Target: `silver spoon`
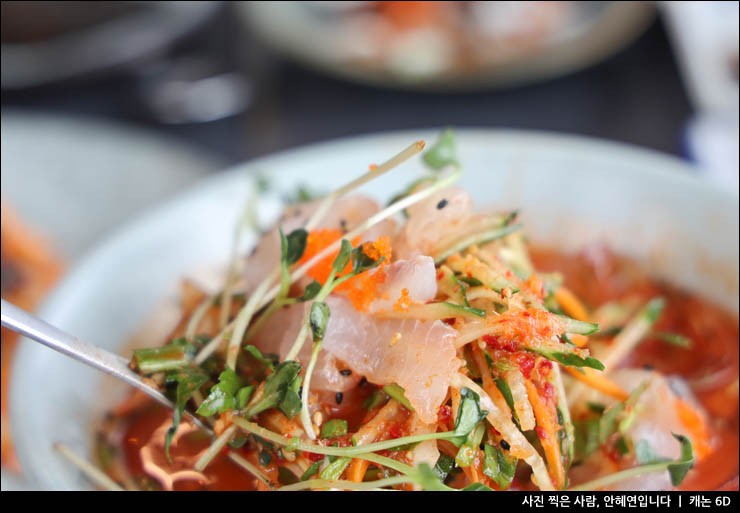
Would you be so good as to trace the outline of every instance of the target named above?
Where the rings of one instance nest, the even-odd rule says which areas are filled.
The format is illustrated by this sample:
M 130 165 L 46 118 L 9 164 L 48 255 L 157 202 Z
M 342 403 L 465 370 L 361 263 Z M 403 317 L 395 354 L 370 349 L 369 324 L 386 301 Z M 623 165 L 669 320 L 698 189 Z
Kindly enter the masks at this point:
M 124 358 L 71 335 L 29 313 L 5 300 L 1 300 L 0 317 L 2 326 L 74 359 L 123 381 L 128 384 L 140 390 L 159 403 L 170 408 L 174 408 L 173 403 L 161 392 L 129 368 L 128 361 Z M 210 433 L 211 429 L 200 421 L 197 417 L 186 411 L 185 415 L 200 428 Z

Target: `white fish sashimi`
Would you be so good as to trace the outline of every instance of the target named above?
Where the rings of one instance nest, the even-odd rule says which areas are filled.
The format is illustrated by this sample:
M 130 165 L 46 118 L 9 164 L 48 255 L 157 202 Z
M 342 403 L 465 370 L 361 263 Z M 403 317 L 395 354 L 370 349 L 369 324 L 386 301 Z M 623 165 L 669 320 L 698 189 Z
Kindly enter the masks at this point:
M 395 304 L 406 289 L 409 299 L 415 303 L 424 303 L 433 299 L 437 294 L 436 271 L 433 259 L 428 256 L 420 255 L 407 260 L 399 260 L 381 269 L 386 275 L 384 282 L 379 285 L 377 290 L 378 298 L 370 304 L 369 311 L 375 313 L 387 310 L 392 310 Z
M 451 381 L 462 363 L 456 356 L 454 341 L 459 332 L 440 321 L 394 320 L 380 320 L 359 312 L 346 300 L 340 297 L 329 297 L 327 302 L 331 312 L 323 344 L 324 350 L 348 364 L 352 370 L 366 377 L 370 382 L 381 385 L 396 383 L 404 388 L 406 397 L 423 422 L 432 423 L 436 420 L 437 410 L 445 398 Z
M 309 308 L 309 304 L 295 304 L 280 309 L 271 316 L 250 342 L 264 353 L 277 354 L 283 361 L 290 350 L 298 335 Z M 356 387 L 362 376 L 354 372 L 348 376 L 343 375 L 341 371 L 350 368 L 346 363 L 340 361 L 332 354 L 326 351 L 321 351 L 312 378 L 312 388 L 318 390 L 326 390 L 334 392 L 343 392 Z M 296 359 L 305 367 L 308 363 L 311 353 L 311 338 L 310 333 Z
M 459 187 L 453 187 L 439 192 L 408 209 L 409 218 L 394 244 L 395 251 L 397 258 L 408 258 L 417 254 L 433 254 L 438 241 L 448 238 L 453 234 L 464 229 L 472 215 L 472 200 L 469 194 Z
M 653 454 L 661 458 L 676 459 L 680 457 L 680 444 L 671 433 L 689 434 L 678 413 L 678 400 L 687 401 L 701 415 L 706 418 L 706 414 L 693 397 L 688 386 L 675 386 L 674 382 L 679 378 L 668 378 L 656 372 L 639 369 L 617 369 L 610 376 L 612 380 L 627 391 L 648 380 L 649 384 L 640 396 L 635 407 L 635 418 L 624 434 L 633 444 L 646 443 Z M 571 477 L 574 483 L 589 481 L 599 476 L 609 474 L 622 468 L 598 450 L 586 460 L 582 466 L 574 467 Z M 673 490 L 668 471 L 660 471 L 621 481 L 608 489 L 612 490 Z M 676 393 L 676 389 L 681 389 L 681 397 Z
M 312 390 L 345 391 L 355 387 L 363 375 L 372 383 L 380 385 L 395 383 L 403 387 L 407 398 L 423 422 L 432 423 L 436 421 L 437 410 L 445 398 L 452 378 L 463 363 L 456 357 L 454 342 L 459 332 L 440 321 L 392 320 L 379 319 L 356 310 L 348 300 L 332 295 L 326 301 L 331 311 L 321 352 L 312 377 Z M 268 320 L 252 342 L 263 352 L 278 354 L 282 359 L 288 353 L 304 319 L 307 305 L 292 305 L 278 311 Z M 310 334 L 297 358 L 305 367 L 310 357 L 311 345 Z M 343 375 L 341 371 L 347 369 L 354 371 L 348 376 Z
M 437 290 L 436 281 L 436 272 L 433 260 L 425 256 L 419 256 L 407 261 L 397 261 L 383 268 L 386 278 L 378 287 L 378 298 L 368 307 L 371 313 L 393 308 L 394 303 L 398 300 L 405 288 L 408 292 L 408 297 L 415 302 L 423 303 L 434 298 Z M 297 304 L 282 308 L 270 317 L 252 342 L 263 352 L 277 354 L 282 360 L 288 354 L 299 332 L 309 307 L 307 304 Z M 354 373 L 350 376 L 343 376 L 340 372 L 349 366 L 330 353 L 322 350 L 312 380 L 312 386 L 319 390 L 327 390 L 342 392 L 355 387 L 361 377 Z M 310 357 L 310 336 L 298 356 L 298 360 L 305 365 Z

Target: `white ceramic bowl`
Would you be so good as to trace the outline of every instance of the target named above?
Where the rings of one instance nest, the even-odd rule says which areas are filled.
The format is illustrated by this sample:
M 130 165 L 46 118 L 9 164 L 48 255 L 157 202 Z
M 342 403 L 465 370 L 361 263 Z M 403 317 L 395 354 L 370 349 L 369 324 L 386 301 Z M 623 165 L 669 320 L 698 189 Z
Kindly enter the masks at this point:
M 616 251 L 641 259 L 655 274 L 717 300 L 736 313 L 738 309 L 738 192 L 715 189 L 696 178 L 692 168 L 678 160 L 646 150 L 585 138 L 513 131 L 463 130 L 458 131 L 459 153 L 465 172 L 462 182 L 480 207 L 520 208 L 529 236 L 537 242 L 572 250 L 593 241 L 604 241 Z M 210 178 L 180 197 L 139 218 L 107 240 L 78 264 L 41 309 L 42 317 L 76 335 L 114 351 L 122 351 L 131 335 L 153 310 L 173 290 L 182 275 L 205 263 L 222 262 L 228 258 L 233 228 L 247 194 L 250 171 L 266 173 L 279 193 L 293 190 L 299 182 L 326 190 L 364 171 L 370 163 L 382 161 L 420 137 L 432 141 L 438 132 L 424 131 L 365 136 L 314 145 L 263 158 Z M 11 414 L 19 457 L 32 485 L 41 489 L 89 489 L 89 483 L 51 448 L 54 442 L 64 442 L 82 455 L 90 456 L 93 427 L 104 411 L 114 405 L 123 391 L 107 382 L 99 373 L 26 340 L 18 353 L 12 385 Z M 369 193 L 387 198 L 416 176 L 422 164 L 417 159 L 366 187 Z M 268 201 L 262 210 L 268 217 L 276 213 L 276 203 Z

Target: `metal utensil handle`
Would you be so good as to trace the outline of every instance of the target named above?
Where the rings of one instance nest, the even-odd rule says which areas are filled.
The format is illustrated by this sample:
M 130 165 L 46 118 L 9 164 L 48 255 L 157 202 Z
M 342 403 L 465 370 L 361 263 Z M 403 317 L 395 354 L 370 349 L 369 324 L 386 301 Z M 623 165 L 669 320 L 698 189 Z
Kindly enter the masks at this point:
M 2 299 L 1 306 L 1 322 L 2 326 L 29 338 L 74 359 L 119 379 L 142 391 L 158 402 L 172 409 L 173 403 L 156 388 L 145 381 L 128 367 L 127 360 L 120 356 L 70 335 L 56 327 L 51 325 L 7 301 Z

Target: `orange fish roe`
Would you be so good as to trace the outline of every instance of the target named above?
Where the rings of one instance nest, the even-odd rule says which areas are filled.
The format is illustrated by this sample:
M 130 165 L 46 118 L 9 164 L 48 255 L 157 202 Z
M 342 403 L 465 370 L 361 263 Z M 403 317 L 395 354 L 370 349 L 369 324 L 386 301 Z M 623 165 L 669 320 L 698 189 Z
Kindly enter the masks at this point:
M 390 260 L 392 254 L 392 250 L 389 237 L 385 236 L 380 236 L 375 242 L 363 244 L 363 253 L 370 258 L 376 261 L 383 257 L 386 262 Z
M 378 269 L 372 272 L 365 272 L 348 280 L 335 288 L 336 292 L 344 292 L 355 308 L 362 311 L 366 310 L 377 296 L 378 287 L 385 282 L 386 276 L 385 271 L 381 268 L 388 264 L 391 258 L 392 250 L 389 237 L 380 237 L 377 241 L 363 244 L 363 253 L 374 260 L 384 258 Z M 308 261 L 325 248 L 343 237 L 341 230 L 321 229 L 309 232 L 304 254 L 297 264 L 301 265 Z M 331 272 L 334 260 L 338 254 L 338 250 L 321 260 L 308 271 L 308 275 L 322 284 L 326 282 Z M 340 276 L 351 271 L 351 261 L 340 274 Z M 359 243 L 359 237 L 352 240 L 353 247 Z
M 310 260 L 316 255 L 335 242 L 343 237 L 343 231 L 336 229 L 320 229 L 312 231 L 308 234 L 305 251 L 297 265 L 302 265 Z M 307 273 L 310 277 L 318 281 L 323 285 L 328 278 L 331 272 L 333 263 L 339 251 L 338 249 L 315 264 Z M 343 271 L 343 274 L 351 270 L 351 264 L 348 264 Z M 358 239 L 351 241 L 355 244 L 360 241 Z
M 340 292 L 346 292 L 348 298 L 356 309 L 362 311 L 366 311 L 374 299 L 378 297 L 378 287 L 385 282 L 386 274 L 383 268 L 389 263 L 392 255 L 392 250 L 389 237 L 383 236 L 378 238 L 375 242 L 363 244 L 363 253 L 371 259 L 376 260 L 383 259 L 378 268 L 373 271 L 363 273 L 351 279 L 339 286 L 336 290 Z
M 408 288 L 402 288 L 401 295 L 398 299 L 394 304 L 393 309 L 396 311 L 404 311 L 408 309 L 412 302 L 409 292 Z

